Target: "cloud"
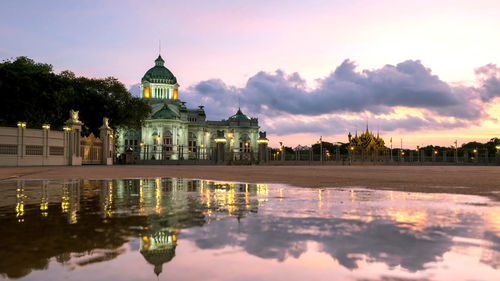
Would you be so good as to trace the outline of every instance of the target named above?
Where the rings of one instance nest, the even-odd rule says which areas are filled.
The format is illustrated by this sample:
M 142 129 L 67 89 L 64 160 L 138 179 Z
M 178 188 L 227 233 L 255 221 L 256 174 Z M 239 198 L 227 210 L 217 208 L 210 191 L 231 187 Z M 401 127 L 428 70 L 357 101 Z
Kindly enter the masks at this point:
M 340 115 L 348 115 L 368 118 L 383 130 L 392 130 L 403 129 L 409 131 L 428 129 L 447 129 L 471 126 L 488 117 L 484 110 L 488 102 L 500 95 L 500 70 L 494 63 L 475 69 L 481 87 L 472 87 L 451 85 L 442 80 L 418 60 L 408 60 L 395 65 L 388 65 L 375 69 L 358 71 L 355 63 L 347 59 L 326 77 L 317 80 L 317 88 L 309 89 L 306 82 L 298 73 L 286 74 L 282 69 L 271 73 L 261 71 L 250 77 L 243 87 L 230 86 L 219 79 L 214 79 L 203 81 L 188 88 L 182 96 L 192 105 L 205 104 L 209 118 L 221 119 L 229 117 L 234 112 L 228 112 L 228 108 L 235 109 L 240 102 L 246 114 L 260 117 L 261 123 L 273 129 L 273 133 L 280 134 L 334 132 L 340 132 L 360 124 L 359 120 L 346 119 Z M 420 111 L 419 116 L 405 115 L 394 118 L 381 118 L 373 116 L 392 114 L 397 107 Z
M 500 69 L 494 64 L 489 64 L 475 69 L 475 73 L 478 77 L 482 84 L 481 88 L 479 89 L 480 93 L 481 99 L 486 102 L 496 97 L 500 97 Z
M 132 96 L 137 97 L 141 97 L 140 87 L 140 83 L 136 83 L 138 84 L 134 84 L 130 86 L 129 91 L 130 92 Z
M 380 69 L 360 72 L 355 71 L 355 64 L 349 60 L 345 60 L 335 71 L 325 78 L 319 81 L 320 87 L 311 91 L 307 91 L 304 82 L 297 73 L 287 76 L 280 70 L 272 74 L 261 72 L 249 79 L 243 93 L 246 101 L 253 105 L 258 104 L 259 101 L 275 109 L 295 114 L 316 115 L 335 112 L 357 112 L 366 110 L 374 112 L 390 112 L 390 107 L 397 106 L 420 107 L 436 108 L 457 105 L 460 101 L 453 93 L 451 88 L 437 77 L 432 75 L 429 69 L 425 68 L 419 61 L 406 61 L 395 66 L 387 65 Z
M 182 234 L 182 238 L 193 241 L 201 249 L 222 249 L 228 246 L 240 247 L 250 254 L 265 259 L 274 259 L 281 262 L 291 257 L 298 258 L 308 250 L 306 241 L 313 241 L 319 243 L 319 251 L 326 253 L 336 260 L 344 267 L 350 269 L 356 269 L 364 254 L 370 261 L 382 262 L 391 267 L 400 266 L 413 272 L 424 269 L 425 264 L 439 259 L 453 244 L 451 237 L 457 230 L 451 227 L 430 227 L 419 230 L 413 230 L 402 224 L 388 220 L 376 219 L 368 223 L 361 220 L 336 218 L 271 216 L 270 217 L 248 216 L 237 224 L 228 219 L 218 220 L 204 226 L 202 230 Z
M 310 120 L 287 114 L 287 115 L 274 119 L 264 118 L 261 124 L 277 135 L 284 135 L 292 133 L 307 133 L 320 134 L 326 132 L 333 134 L 346 134 L 354 128 L 356 128 L 360 131 L 365 129 L 364 125 L 366 121 L 357 119 L 355 120 L 346 119 L 338 116 L 318 118 L 313 118 Z M 441 129 L 450 129 L 463 127 L 467 125 L 467 121 L 457 120 L 453 122 L 449 121 L 441 121 L 431 117 L 423 118 L 412 116 L 405 116 L 404 118 L 396 119 L 390 119 L 374 118 L 370 119 L 372 132 L 375 126 L 375 130 L 386 131 L 392 131 L 403 128 L 406 131 L 414 131 L 423 130 L 428 128 Z

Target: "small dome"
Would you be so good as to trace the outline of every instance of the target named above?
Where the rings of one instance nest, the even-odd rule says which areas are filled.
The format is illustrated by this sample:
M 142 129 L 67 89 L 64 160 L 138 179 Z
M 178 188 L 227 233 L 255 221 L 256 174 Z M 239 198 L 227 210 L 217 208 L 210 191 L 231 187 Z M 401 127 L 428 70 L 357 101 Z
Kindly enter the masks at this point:
M 241 109 L 239 108 L 236 114 L 230 117 L 229 118 L 230 121 L 241 120 L 250 120 L 252 119 L 248 116 L 242 113 Z
M 164 64 L 165 61 L 162 58 L 160 54 L 157 59 L 155 61 L 155 66 L 148 70 L 145 74 L 142 79 L 142 82 L 167 83 L 165 84 L 176 84 L 177 82 L 176 78 L 172 73 L 172 72 L 165 67 Z

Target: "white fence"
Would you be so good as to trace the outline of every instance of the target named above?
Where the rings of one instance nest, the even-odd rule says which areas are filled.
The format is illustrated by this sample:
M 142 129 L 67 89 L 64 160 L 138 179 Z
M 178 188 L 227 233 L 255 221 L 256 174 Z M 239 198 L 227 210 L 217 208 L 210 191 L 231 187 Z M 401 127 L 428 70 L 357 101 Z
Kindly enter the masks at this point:
M 0 127 L 0 166 L 31 166 L 68 165 L 67 149 L 68 135 L 63 131 L 55 131 L 48 129 L 28 129 L 23 126 L 18 126 L 17 128 L 9 127 Z

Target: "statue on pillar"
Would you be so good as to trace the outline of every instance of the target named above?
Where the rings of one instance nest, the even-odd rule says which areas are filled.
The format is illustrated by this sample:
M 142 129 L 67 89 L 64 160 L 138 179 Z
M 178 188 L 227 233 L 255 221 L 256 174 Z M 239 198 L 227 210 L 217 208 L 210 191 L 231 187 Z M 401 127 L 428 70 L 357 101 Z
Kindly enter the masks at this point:
M 70 118 L 66 121 L 66 124 L 71 125 L 75 124 L 78 125 L 83 125 L 83 124 L 79 119 L 79 111 L 74 111 L 76 110 L 71 109 L 69 113 L 70 114 Z
M 109 118 L 105 117 L 103 117 L 103 125 L 99 128 L 102 129 L 112 129 L 109 126 Z

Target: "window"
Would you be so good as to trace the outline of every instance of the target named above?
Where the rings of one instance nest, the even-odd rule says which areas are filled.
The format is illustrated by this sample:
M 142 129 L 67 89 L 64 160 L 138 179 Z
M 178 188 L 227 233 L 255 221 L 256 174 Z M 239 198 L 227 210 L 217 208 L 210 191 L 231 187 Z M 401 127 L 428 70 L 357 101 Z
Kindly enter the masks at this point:
M 169 136 L 165 136 L 163 139 L 163 147 L 164 151 L 172 151 L 172 138 Z
M 144 98 L 149 98 L 150 96 L 150 89 L 149 87 L 145 87 L 144 90 Z
M 240 152 L 248 152 L 252 151 L 250 149 L 250 143 L 248 142 L 240 142 Z
M 188 135 L 188 150 L 191 152 L 197 152 L 197 147 L 196 136 L 193 132 L 189 132 Z
M 197 140 L 189 140 L 188 143 L 188 148 L 190 152 L 197 152 L 196 141 Z

